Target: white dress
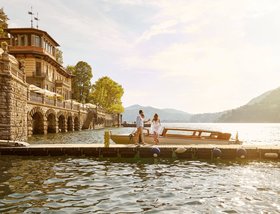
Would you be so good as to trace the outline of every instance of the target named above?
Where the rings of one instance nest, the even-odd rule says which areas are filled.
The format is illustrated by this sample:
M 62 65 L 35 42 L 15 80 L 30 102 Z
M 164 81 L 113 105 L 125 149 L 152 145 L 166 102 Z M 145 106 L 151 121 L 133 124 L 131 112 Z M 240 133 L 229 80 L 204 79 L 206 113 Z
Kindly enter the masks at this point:
M 155 132 L 159 134 L 161 133 L 161 129 L 162 130 L 160 121 L 159 120 L 157 121 L 152 121 L 151 128 L 151 130 L 150 130 L 152 134 Z

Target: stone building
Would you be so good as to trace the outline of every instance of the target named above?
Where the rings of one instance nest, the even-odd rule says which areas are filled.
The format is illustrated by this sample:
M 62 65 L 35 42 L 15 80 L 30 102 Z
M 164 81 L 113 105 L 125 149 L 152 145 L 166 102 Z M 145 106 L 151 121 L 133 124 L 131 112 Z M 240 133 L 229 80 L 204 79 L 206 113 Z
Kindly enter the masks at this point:
M 71 78 L 73 77 L 63 66 L 59 64 L 56 57 L 58 49 L 56 48 L 60 45 L 46 32 L 38 29 L 30 28 L 9 28 L 4 30 L 9 34 L 9 54 L 13 55 L 20 61 L 25 61 L 25 69 L 26 79 L 27 83 L 32 84 L 36 86 L 62 95 L 65 100 L 71 99 Z
M 82 129 L 91 129 L 102 128 L 112 126 L 119 126 L 121 122 L 119 119 L 119 114 L 115 115 L 107 113 L 103 110 L 92 104 L 83 104 L 70 100 L 57 99 L 59 94 L 50 92 L 50 91 L 36 87 L 36 91 L 33 91 L 33 85 L 26 82 L 27 78 L 26 78 L 24 61 L 20 62 L 13 56 L 8 54 L 7 47 L 2 44 L 3 50 L 0 47 L 0 140 L 21 140 L 26 141 L 28 137 L 34 134 L 43 134 L 63 132 L 78 131 Z
M 77 131 L 84 129 L 91 129 L 102 128 L 106 126 L 120 126 L 120 115 L 115 115 L 107 113 L 103 110 L 92 104 L 81 104 L 71 99 L 71 79 L 74 76 L 70 73 L 60 64 L 58 56 L 58 48 L 59 44 L 46 32 L 35 28 L 8 28 L 4 25 L 4 31 L 0 36 L 0 42 L 3 49 L 0 48 L 0 140 L 27 140 L 28 137 L 34 134 L 42 134 L 62 132 Z M 2 8 L 0 11 L 0 20 L 1 14 Z

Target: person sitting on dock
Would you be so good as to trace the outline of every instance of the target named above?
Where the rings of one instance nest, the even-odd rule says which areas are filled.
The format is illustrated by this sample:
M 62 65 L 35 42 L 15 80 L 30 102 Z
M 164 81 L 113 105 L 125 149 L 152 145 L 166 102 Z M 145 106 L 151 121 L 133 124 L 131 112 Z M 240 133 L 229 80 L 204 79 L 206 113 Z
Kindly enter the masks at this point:
M 144 121 L 144 117 L 145 118 L 143 110 L 139 110 L 139 114 L 136 119 L 136 128 L 137 128 L 135 136 L 135 143 L 137 146 L 140 142 L 140 144 L 145 144 L 144 139 L 143 133 L 144 123 L 148 122 L 151 120 L 149 119 L 146 121 Z

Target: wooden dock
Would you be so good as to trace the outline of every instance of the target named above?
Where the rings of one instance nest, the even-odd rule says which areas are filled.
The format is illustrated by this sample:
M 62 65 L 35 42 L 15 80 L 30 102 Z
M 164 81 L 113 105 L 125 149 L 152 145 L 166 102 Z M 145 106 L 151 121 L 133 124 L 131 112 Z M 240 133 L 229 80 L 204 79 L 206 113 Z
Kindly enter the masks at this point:
M 246 159 L 251 160 L 269 160 L 280 161 L 280 146 L 273 146 L 261 145 L 257 146 L 245 145 L 156 145 L 158 146 L 150 145 L 144 145 L 140 146 L 130 145 L 110 144 L 110 147 L 105 147 L 104 144 L 34 144 L 26 147 L 0 147 L 0 155 L 38 156 L 61 156 L 65 155 L 70 156 L 112 157 L 127 158 L 167 158 L 178 159 L 201 160 L 211 160 L 215 159 L 230 160 Z

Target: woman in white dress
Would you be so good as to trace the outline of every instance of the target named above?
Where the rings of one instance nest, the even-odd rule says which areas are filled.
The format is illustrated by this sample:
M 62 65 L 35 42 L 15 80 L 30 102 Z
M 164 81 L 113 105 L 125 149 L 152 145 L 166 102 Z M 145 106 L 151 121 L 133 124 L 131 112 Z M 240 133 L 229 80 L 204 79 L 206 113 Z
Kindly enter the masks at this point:
M 161 125 L 160 120 L 158 116 L 158 114 L 155 114 L 152 121 L 151 126 L 151 133 L 153 133 L 154 143 L 157 144 L 159 143 L 159 139 L 158 138 L 161 131 Z

